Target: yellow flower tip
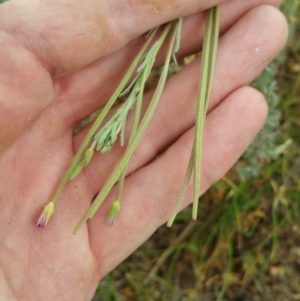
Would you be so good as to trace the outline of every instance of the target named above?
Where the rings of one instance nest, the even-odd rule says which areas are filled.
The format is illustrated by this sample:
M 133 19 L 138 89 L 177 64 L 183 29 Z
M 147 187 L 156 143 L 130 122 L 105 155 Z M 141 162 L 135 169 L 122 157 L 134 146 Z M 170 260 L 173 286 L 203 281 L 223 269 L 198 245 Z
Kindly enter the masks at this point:
M 43 228 L 48 222 L 54 211 L 54 204 L 53 202 L 49 202 L 44 208 L 37 222 L 37 227 L 39 228 Z
M 115 223 L 117 216 L 120 211 L 121 207 L 120 204 L 121 203 L 117 200 L 113 202 L 107 219 L 107 224 L 109 225 L 113 225 Z

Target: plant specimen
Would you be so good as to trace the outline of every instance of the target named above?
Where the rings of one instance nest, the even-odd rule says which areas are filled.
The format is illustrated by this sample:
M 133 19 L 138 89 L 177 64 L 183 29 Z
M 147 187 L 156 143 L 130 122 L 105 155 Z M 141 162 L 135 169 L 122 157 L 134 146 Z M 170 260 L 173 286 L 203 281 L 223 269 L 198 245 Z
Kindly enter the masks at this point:
M 134 109 L 134 116 L 129 137 L 127 142 L 125 151 L 117 165 L 85 214 L 74 230 L 76 234 L 85 222 L 93 217 L 95 213 L 104 201 L 114 185 L 119 184 L 116 199 L 113 203 L 106 223 L 113 225 L 121 208 L 121 196 L 128 163 L 155 111 L 163 92 L 172 60 L 177 63 L 175 55 L 180 46 L 182 19 L 178 19 L 158 28 L 154 29 L 147 35 L 144 45 L 134 60 L 113 94 L 106 104 L 100 111 L 90 130 L 83 141 L 50 201 L 45 207 L 37 223 L 38 227 L 44 227 L 49 220 L 54 210 L 55 203 L 66 183 L 74 179 L 90 162 L 95 151 L 103 153 L 110 152 L 119 137 L 121 145 L 125 146 L 125 128 L 129 111 Z M 196 122 L 196 132 L 192 152 L 181 192 L 173 213 L 169 221 L 168 226 L 172 224 L 183 200 L 188 185 L 193 173 L 194 175 L 193 220 L 197 217 L 198 200 L 200 189 L 201 158 L 202 148 L 202 135 L 207 106 L 209 98 L 216 56 L 219 32 L 219 6 L 208 9 L 207 15 L 201 62 Z M 146 82 L 154 65 L 156 57 L 163 44 L 167 44 L 167 50 L 159 80 L 151 100 L 143 117 L 141 117 L 141 109 Z M 125 101 L 121 104 L 104 124 L 102 123 L 120 97 L 127 97 Z

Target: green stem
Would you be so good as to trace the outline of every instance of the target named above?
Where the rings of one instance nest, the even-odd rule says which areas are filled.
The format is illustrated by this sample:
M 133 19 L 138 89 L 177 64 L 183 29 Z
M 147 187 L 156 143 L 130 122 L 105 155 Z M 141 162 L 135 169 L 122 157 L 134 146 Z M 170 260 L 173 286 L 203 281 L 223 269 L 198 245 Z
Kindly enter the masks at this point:
M 212 81 L 216 57 L 219 31 L 219 7 L 217 6 L 208 11 L 207 21 L 205 29 L 201 66 L 200 71 L 200 78 L 198 94 L 197 114 L 196 121 L 196 132 L 193 146 L 187 169 L 181 191 L 172 214 L 166 225 L 170 227 L 173 223 L 177 214 L 179 211 L 185 196 L 193 171 L 194 171 L 194 184 L 193 217 L 194 221 L 197 217 L 198 205 L 198 199 L 200 191 L 201 164 L 202 148 L 202 138 L 203 128 L 207 107 Z
M 175 37 L 176 30 L 173 31 L 168 51 L 162 73 L 157 87 L 145 115 L 142 120 L 140 125 L 132 142 L 128 147 L 125 152 L 119 163 L 96 198 L 93 203 L 74 230 L 74 234 L 76 234 L 87 220 L 93 217 L 96 212 L 105 199 L 127 164 L 129 160 L 140 140 L 154 113 L 160 98 L 162 94 L 165 83 L 167 78 L 170 61 L 171 56 Z M 162 44 L 173 26 L 173 22 L 168 24 L 163 32 L 162 36 L 160 37 L 159 42 Z
M 189 161 L 187 171 L 185 175 L 184 181 L 181 189 L 180 194 L 174 209 L 172 214 L 170 218 L 167 223 L 167 227 L 171 227 L 180 209 L 186 193 L 194 168 L 194 150 L 195 148 L 193 144 L 192 152 Z
M 101 112 L 95 121 L 92 127 L 83 141 L 63 177 L 59 184 L 57 189 L 52 197 L 50 201 L 51 202 L 55 203 L 58 197 L 66 184 L 70 178 L 74 170 L 81 159 L 91 140 L 105 117 L 117 99 L 137 67 L 142 57 L 155 35 L 157 31 L 156 28 L 151 34 L 138 54 L 131 65 L 117 88 L 109 100 L 103 108 Z
M 128 142 L 128 146 L 130 146 L 131 142 L 132 142 L 137 130 L 142 106 L 143 95 L 146 81 L 149 74 L 149 70 L 152 66 L 151 64 L 147 64 L 142 74 L 142 76 L 139 85 L 140 88 L 136 104 L 134 118 L 130 135 Z M 128 163 L 124 167 L 123 171 L 120 176 L 118 190 L 116 199 L 120 201 L 124 183 L 126 174 L 127 167 Z
M 219 18 L 220 14 L 219 9 L 219 5 L 210 9 L 208 13 L 203 44 L 203 49 L 200 73 L 200 77 L 198 99 L 196 123 L 195 145 L 194 156 L 194 189 L 193 208 L 192 217 L 196 221 L 198 208 L 198 199 L 200 194 L 201 172 L 202 143 L 204 122 L 206 114 L 208 101 L 210 93 L 216 57 L 219 31 Z
M 224 296 L 228 287 L 230 282 L 229 278 L 231 273 L 232 273 L 233 255 L 233 247 L 231 239 L 230 229 L 227 229 L 229 228 L 225 226 L 226 234 L 228 238 L 228 242 L 227 240 L 228 246 L 228 263 L 227 270 L 224 276 L 223 277 L 224 279 L 221 291 L 219 293 L 216 301 L 220 301 L 224 300 Z

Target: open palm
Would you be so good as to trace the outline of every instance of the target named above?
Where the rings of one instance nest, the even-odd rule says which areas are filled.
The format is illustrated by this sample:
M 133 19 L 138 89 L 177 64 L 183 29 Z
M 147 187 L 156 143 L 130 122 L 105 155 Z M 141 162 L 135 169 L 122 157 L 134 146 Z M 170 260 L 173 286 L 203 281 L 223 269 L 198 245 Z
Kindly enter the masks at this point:
M 277 10 L 269 6 L 257 6 L 264 3 L 276 5 L 280 2 L 274 0 L 232 1 L 120 1 L 90 0 L 85 2 L 79 1 L 13 0 L 0 6 L 0 235 L 0 300 L 91 300 L 100 279 L 125 258 L 153 233 L 169 217 L 177 198 L 184 175 L 193 141 L 199 63 L 198 58 L 169 80 L 156 113 L 130 163 L 121 202 L 122 210 L 114 227 L 108 227 L 105 222 L 110 204 L 114 199 L 114 190 L 92 220 L 76 235 L 72 234 L 74 228 L 91 203 L 124 150 L 118 145 L 108 154 L 95 156 L 87 169 L 74 180 L 68 183 L 56 204 L 55 211 L 47 227 L 42 230 L 35 225 L 42 208 L 49 200 L 87 130 L 83 130 L 74 136 L 73 129 L 78 122 L 105 103 L 143 42 L 145 37 L 135 38 L 153 27 L 178 17 L 192 15 L 184 20 L 182 43 L 179 57 L 200 50 L 205 14 L 191 15 L 207 8 L 222 2 L 221 36 L 215 77 L 204 134 L 202 191 L 204 191 L 230 168 L 245 149 L 264 122 L 267 107 L 261 94 L 247 86 L 263 69 L 284 45 L 287 30 L 284 20 Z M 192 199 L 188 191 L 185 206 Z M 154 160 L 157 154 L 167 148 L 163 154 Z M 163 59 L 158 57 L 157 66 Z

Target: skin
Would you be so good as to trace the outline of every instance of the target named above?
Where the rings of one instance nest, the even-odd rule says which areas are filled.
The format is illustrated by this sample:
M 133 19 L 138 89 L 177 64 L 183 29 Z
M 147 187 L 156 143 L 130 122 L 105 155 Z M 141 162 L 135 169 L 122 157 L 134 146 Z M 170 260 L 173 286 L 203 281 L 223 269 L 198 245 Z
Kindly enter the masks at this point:
M 73 137 L 72 128 L 82 119 L 106 102 L 145 37 L 137 37 L 155 26 L 181 16 L 185 17 L 180 57 L 200 49 L 203 29 L 203 11 L 211 5 L 222 4 L 221 36 L 215 78 L 204 133 L 201 193 L 225 174 L 243 152 L 264 123 L 267 108 L 263 95 L 247 86 L 282 49 L 287 38 L 287 25 L 281 13 L 275 8 L 281 2 L 276 0 L 228 1 L 171 0 L 119 1 L 91 0 L 83 1 L 13 0 L 0 6 L 0 225 L 0 300 L 85 300 L 91 300 L 100 279 L 129 255 L 169 218 L 177 198 L 189 157 L 193 140 L 199 63 L 197 59 L 169 80 L 156 113 L 130 163 L 121 202 L 122 210 L 114 227 L 106 226 L 106 216 L 117 191 L 112 191 L 104 205 L 76 236 L 71 233 L 124 150 L 118 145 L 106 156 L 95 155 L 91 164 L 78 178 L 68 183 L 55 206 L 55 211 L 46 229 L 36 228 L 36 222 L 43 207 L 49 200 L 84 136 L 86 129 Z M 188 205 L 191 199 L 191 188 L 187 194 L 184 206 Z M 154 161 L 156 154 L 167 147 L 167 151 Z M 157 58 L 157 65 L 162 64 L 162 55 Z M 145 97 L 145 103 L 150 99 L 151 90 Z

